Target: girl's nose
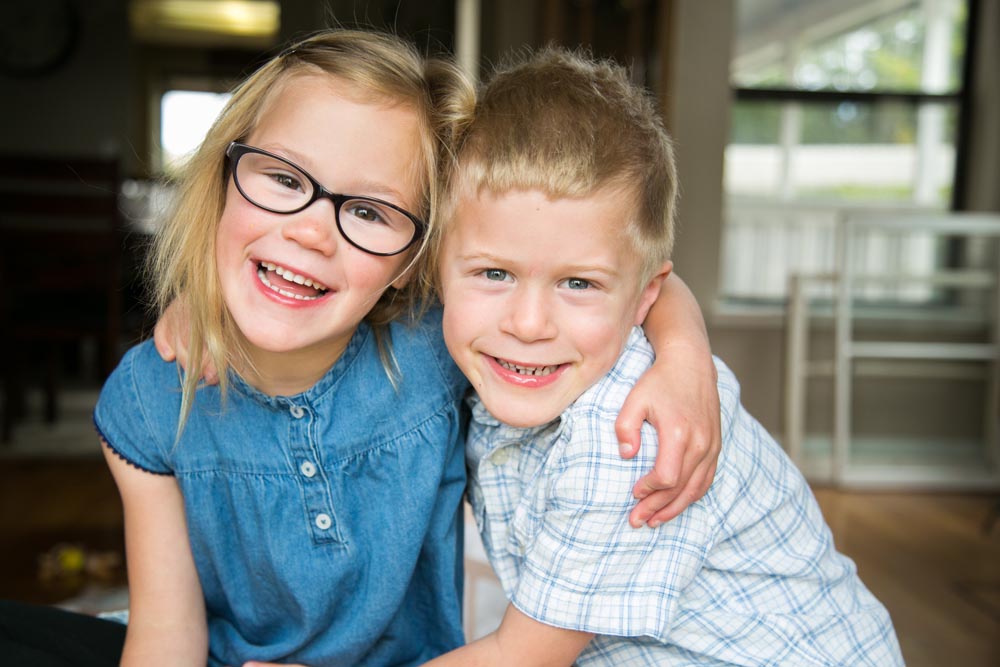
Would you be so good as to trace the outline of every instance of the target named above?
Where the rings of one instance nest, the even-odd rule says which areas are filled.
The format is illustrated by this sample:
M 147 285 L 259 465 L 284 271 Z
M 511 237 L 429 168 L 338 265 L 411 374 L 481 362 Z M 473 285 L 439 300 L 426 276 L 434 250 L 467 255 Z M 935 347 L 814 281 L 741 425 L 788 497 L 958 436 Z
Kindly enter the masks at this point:
M 314 203 L 303 211 L 289 215 L 283 223 L 282 230 L 283 237 L 297 243 L 302 247 L 320 252 L 328 257 L 333 255 L 340 239 L 335 216 L 335 212 L 332 202 L 321 200 Z
M 524 288 L 518 290 L 510 299 L 507 310 L 501 321 L 501 329 L 524 342 L 531 342 L 549 339 L 555 337 L 557 329 L 551 310 L 551 305 L 540 289 Z

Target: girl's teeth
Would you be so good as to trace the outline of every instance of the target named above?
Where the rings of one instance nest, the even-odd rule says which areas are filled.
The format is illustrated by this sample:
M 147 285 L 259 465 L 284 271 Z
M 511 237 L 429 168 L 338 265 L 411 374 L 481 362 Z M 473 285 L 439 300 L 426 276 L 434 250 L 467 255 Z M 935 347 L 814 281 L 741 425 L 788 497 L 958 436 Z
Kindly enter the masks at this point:
M 262 262 L 258 267 L 258 277 L 261 282 L 270 289 L 286 297 L 301 300 L 315 300 L 324 294 L 327 290 L 325 286 L 294 273 L 272 263 L 268 262 Z M 269 281 L 267 277 L 267 271 L 272 271 L 287 280 L 316 289 L 320 293 L 314 296 L 308 296 L 294 293 L 280 288 Z
M 516 365 L 501 359 L 497 359 L 497 362 L 504 368 L 522 375 L 543 376 L 549 375 L 558 369 L 558 365 L 543 366 L 533 367 Z
M 259 266 L 275 273 L 286 280 L 302 285 L 313 288 L 324 293 L 328 289 L 325 285 L 295 273 L 271 262 L 261 262 Z M 274 288 L 269 282 L 265 281 L 268 286 Z M 283 294 L 288 295 L 280 290 L 276 290 Z M 307 298 L 315 298 L 313 297 L 304 297 Z

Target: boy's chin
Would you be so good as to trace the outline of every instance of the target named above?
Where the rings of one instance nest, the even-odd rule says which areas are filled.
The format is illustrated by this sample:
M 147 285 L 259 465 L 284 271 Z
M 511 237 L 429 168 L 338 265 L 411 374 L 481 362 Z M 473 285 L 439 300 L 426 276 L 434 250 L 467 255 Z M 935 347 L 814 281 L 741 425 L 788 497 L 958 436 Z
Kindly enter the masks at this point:
M 567 406 L 542 406 L 536 405 L 528 406 L 505 403 L 501 405 L 495 405 L 496 401 L 483 400 L 483 405 L 492 416 L 507 426 L 518 428 L 532 428 L 546 425 L 559 417 Z

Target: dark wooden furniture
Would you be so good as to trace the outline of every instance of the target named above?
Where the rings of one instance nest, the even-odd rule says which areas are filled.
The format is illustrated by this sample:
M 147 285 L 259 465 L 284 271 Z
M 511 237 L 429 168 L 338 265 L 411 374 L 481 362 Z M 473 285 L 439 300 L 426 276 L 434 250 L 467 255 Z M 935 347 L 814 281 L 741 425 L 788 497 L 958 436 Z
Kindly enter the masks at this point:
M 122 310 L 122 219 L 118 208 L 119 174 L 116 160 L 2 155 L 0 159 L 0 356 L 4 379 L 2 441 L 9 441 L 16 421 L 23 415 L 25 390 L 39 380 L 44 388 L 46 421 L 56 421 L 62 360 L 80 354 L 82 341 L 91 341 L 89 348 L 97 351 L 95 384 L 104 379 L 118 361 Z

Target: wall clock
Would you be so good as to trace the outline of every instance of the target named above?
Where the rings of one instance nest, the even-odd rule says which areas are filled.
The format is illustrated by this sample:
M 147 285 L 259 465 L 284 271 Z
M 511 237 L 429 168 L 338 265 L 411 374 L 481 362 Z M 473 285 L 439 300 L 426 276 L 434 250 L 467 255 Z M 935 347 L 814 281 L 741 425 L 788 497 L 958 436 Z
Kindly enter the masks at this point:
M 80 22 L 76 6 L 69 0 L 4 0 L 0 5 L 0 72 L 13 76 L 26 77 L 41 75 L 54 70 L 66 61 L 76 47 Z

